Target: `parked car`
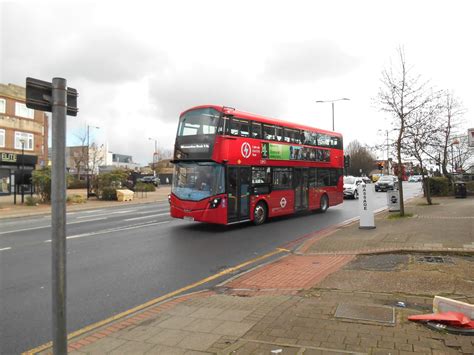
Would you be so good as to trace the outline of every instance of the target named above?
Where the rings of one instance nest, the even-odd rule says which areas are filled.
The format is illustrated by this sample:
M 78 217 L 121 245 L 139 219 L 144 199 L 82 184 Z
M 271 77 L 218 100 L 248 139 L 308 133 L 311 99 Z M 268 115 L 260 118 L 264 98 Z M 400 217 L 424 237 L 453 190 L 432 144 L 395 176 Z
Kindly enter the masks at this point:
M 382 191 L 393 190 L 398 188 L 397 183 L 398 185 L 398 179 L 396 176 L 390 175 L 385 175 L 381 177 L 380 177 L 376 183 L 375 184 L 375 191 Z
M 408 182 L 421 182 L 422 180 L 422 176 L 420 175 L 413 175 L 409 177 Z
M 159 178 L 155 176 L 143 176 L 145 177 L 138 178 L 137 181 L 144 183 L 152 183 L 156 186 L 158 187 L 160 182 Z
M 358 192 L 357 188 L 363 181 L 364 180 L 360 177 L 346 176 L 345 178 L 344 176 L 343 190 L 344 198 L 349 198 L 357 199 L 358 197 Z

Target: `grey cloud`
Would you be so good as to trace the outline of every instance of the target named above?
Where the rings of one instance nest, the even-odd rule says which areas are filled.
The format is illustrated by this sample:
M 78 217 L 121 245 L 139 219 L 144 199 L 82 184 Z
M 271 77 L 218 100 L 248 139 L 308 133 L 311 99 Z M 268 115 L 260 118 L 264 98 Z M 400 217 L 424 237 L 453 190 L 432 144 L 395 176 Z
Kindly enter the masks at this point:
M 246 111 L 269 116 L 278 115 L 284 103 L 283 92 L 276 86 L 267 83 L 256 78 L 248 78 L 230 70 L 210 68 L 202 65 L 191 70 L 179 72 L 165 77 L 156 77 L 151 81 L 150 90 L 151 99 L 159 110 L 161 120 L 165 121 L 176 120 L 179 114 L 184 110 L 197 105 L 208 104 L 224 105 Z
M 345 53 L 336 45 L 330 42 L 312 41 L 306 41 L 304 42 L 298 42 L 281 44 L 274 48 L 267 59 L 263 76 L 268 79 L 291 83 L 304 82 L 309 82 L 324 78 L 345 74 L 355 68 L 360 60 Z
M 68 5 L 54 3 L 49 6 L 36 8 L 30 4 L 2 4 L 0 16 L 2 69 L 0 67 L 0 77 L 2 81 L 12 82 L 21 84 L 26 76 L 48 79 L 57 76 L 78 80 L 82 79 L 97 83 L 116 83 L 140 79 L 154 72 L 160 72 L 166 67 L 167 59 L 164 53 L 153 49 L 153 47 L 128 33 L 118 27 L 104 27 L 84 20 L 94 13 L 94 4 L 66 9 Z M 55 17 L 57 13 L 69 15 Z

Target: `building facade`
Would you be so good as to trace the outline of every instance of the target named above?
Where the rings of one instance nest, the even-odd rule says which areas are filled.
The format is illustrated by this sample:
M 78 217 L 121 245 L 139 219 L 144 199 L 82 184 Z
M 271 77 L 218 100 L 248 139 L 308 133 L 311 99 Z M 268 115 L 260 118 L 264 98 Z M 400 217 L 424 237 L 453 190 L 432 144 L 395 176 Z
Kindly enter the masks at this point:
M 25 88 L 12 84 L 0 84 L 0 194 L 9 194 L 14 191 L 15 184 L 29 184 L 33 170 L 42 167 L 47 166 L 48 156 L 48 117 L 44 112 L 30 109 L 26 107 L 25 100 Z

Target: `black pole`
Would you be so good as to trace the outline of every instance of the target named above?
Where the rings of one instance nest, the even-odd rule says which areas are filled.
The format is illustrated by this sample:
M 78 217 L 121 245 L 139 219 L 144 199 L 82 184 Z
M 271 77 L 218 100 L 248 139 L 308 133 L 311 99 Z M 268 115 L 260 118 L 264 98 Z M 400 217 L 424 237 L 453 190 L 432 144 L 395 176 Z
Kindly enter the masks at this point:
M 22 161 L 21 178 L 21 202 L 23 205 L 24 201 L 24 143 L 22 140 Z
M 87 125 L 87 158 L 86 171 L 87 177 L 86 175 L 87 187 L 87 199 L 89 199 L 90 195 L 90 187 L 89 168 L 89 125 Z

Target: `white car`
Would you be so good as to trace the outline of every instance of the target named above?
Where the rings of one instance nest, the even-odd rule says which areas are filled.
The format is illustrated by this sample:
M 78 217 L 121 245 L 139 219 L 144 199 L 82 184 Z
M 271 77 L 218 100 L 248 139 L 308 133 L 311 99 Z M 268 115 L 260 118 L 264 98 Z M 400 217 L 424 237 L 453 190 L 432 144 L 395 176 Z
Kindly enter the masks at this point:
M 343 190 L 344 198 L 346 198 L 350 197 L 354 199 L 358 199 L 358 193 L 357 186 L 364 182 L 362 178 L 361 177 L 345 176 L 344 179 Z
M 408 182 L 421 182 L 422 180 L 422 176 L 420 175 L 414 175 L 409 177 Z

